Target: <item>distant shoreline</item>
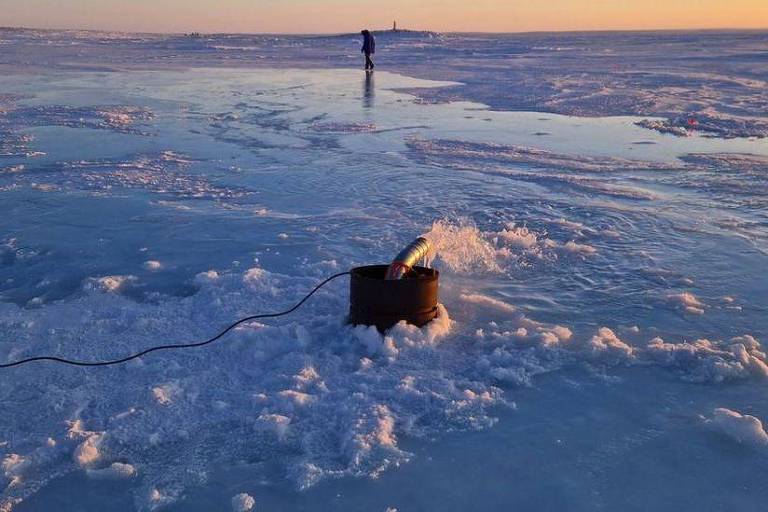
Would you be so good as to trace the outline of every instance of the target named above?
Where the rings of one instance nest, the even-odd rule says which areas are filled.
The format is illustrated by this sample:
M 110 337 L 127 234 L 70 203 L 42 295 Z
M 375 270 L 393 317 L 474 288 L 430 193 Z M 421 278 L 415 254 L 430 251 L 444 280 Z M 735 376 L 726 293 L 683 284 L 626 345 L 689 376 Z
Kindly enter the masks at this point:
M 675 28 L 653 29 L 607 29 L 585 30 L 542 30 L 505 32 L 483 31 L 441 31 L 410 29 L 399 29 L 395 32 L 391 29 L 373 29 L 376 34 L 398 33 L 409 34 L 439 34 L 508 36 L 517 35 L 576 34 L 607 34 L 630 33 L 768 33 L 768 27 L 754 27 L 752 28 Z M 296 37 L 332 37 L 359 36 L 358 32 L 297 33 L 259 32 L 202 32 L 195 30 L 187 32 L 174 32 L 132 31 L 85 28 L 48 28 L 13 26 L 0 26 L 0 31 L 37 31 L 60 32 L 84 32 L 101 34 L 141 35 L 164 36 L 184 36 L 190 33 L 196 33 L 203 37 L 230 36 Z

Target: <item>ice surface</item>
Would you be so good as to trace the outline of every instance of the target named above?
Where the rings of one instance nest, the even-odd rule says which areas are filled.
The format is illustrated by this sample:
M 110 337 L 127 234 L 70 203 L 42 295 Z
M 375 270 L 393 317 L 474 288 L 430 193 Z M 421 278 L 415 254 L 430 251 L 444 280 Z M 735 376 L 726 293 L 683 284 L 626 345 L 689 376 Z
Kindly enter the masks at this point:
M 332 283 L 294 316 L 242 325 L 221 342 L 206 349 L 156 354 L 117 368 L 88 370 L 42 364 L 6 371 L 0 381 L 1 510 L 315 510 L 464 510 L 471 509 L 574 510 L 753 509 L 768 498 L 759 477 L 768 469 L 762 449 L 766 360 L 766 143 L 763 123 L 765 35 L 758 33 L 474 36 L 425 34 L 381 35 L 380 67 L 374 76 L 358 72 L 357 37 L 173 36 L 1 30 L 0 131 L 0 361 L 47 353 L 86 360 L 120 357 L 155 344 L 203 340 L 240 316 L 288 308 L 324 277 L 356 265 L 386 262 L 414 237 L 424 233 L 436 247 L 430 262 L 442 271 L 440 316 L 422 330 L 401 323 L 386 333 L 346 325 L 347 284 Z M 697 119 L 679 138 L 641 127 L 686 124 L 694 110 Z M 671 47 L 687 57 L 695 46 L 701 59 L 668 62 Z

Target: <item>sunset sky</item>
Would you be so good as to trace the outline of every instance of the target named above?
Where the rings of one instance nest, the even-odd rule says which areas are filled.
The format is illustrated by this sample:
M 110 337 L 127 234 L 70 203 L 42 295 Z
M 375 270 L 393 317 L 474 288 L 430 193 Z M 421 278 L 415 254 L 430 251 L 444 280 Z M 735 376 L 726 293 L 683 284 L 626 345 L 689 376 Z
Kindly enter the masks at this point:
M 87 0 L 0 0 L 0 26 L 19 26 L 49 28 L 77 28 L 157 32 L 235 32 L 320 33 L 353 31 L 363 27 L 385 28 L 396 18 L 402 27 L 442 31 L 476 31 L 509 32 L 551 30 L 659 29 L 670 28 L 768 28 L 768 0 L 419 0 Z

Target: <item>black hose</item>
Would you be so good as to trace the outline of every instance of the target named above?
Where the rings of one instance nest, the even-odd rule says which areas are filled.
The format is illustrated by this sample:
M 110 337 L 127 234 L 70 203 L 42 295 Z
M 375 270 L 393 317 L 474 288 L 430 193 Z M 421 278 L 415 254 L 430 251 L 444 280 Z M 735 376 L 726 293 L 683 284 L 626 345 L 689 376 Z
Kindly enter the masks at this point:
M 53 356 L 42 356 L 29 358 L 6 364 L 0 364 L 0 369 L 5 369 L 15 367 L 34 362 L 47 361 L 55 362 L 73 366 L 88 367 L 109 366 L 122 364 L 144 356 L 150 353 L 163 350 L 197 348 L 212 344 L 223 337 L 232 330 L 242 324 L 253 320 L 286 316 L 297 310 L 319 290 L 332 281 L 343 276 L 351 274 L 348 272 L 343 272 L 332 276 L 320 283 L 293 307 L 283 312 L 262 314 L 245 317 L 230 325 L 214 337 L 202 342 L 196 343 L 156 346 L 117 360 L 94 362 L 75 361 Z

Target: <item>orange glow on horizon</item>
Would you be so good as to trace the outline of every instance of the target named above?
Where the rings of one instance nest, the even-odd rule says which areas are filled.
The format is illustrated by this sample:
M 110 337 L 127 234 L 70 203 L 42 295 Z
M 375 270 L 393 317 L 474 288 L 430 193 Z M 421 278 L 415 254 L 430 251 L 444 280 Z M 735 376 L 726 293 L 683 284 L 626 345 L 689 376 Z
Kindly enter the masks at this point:
M 444 31 L 511 32 L 577 30 L 686 29 L 723 28 L 768 28 L 768 0 L 546 0 L 539 2 L 511 0 L 421 0 L 416 4 L 410 0 L 393 0 L 378 3 L 347 0 L 176 0 L 69 0 L 0 0 L 0 8 L 3 13 L 2 25 L 48 28 L 77 28 L 157 32 L 182 32 L 323 33 L 355 32 L 362 27 L 388 28 L 395 19 L 404 28 Z

